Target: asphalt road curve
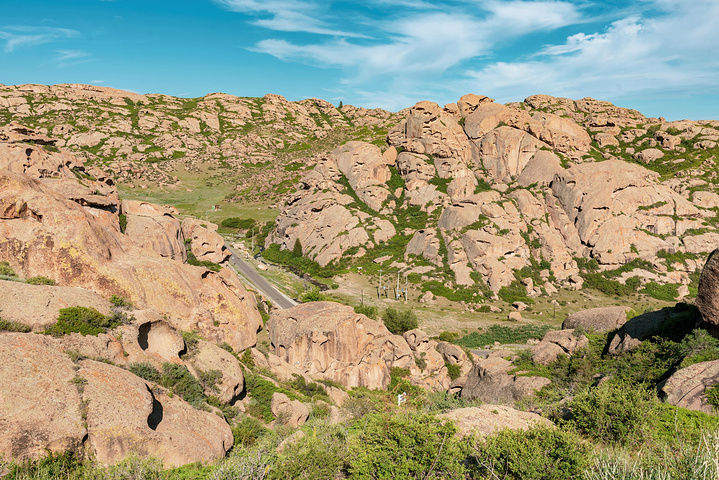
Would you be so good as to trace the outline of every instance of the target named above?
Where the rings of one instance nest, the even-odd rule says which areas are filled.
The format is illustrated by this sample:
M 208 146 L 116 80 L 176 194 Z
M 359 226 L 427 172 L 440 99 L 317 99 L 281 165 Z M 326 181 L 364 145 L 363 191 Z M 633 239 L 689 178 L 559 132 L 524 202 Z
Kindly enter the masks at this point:
M 227 245 L 226 246 L 232 253 L 230 260 L 231 264 L 235 266 L 246 278 L 276 306 L 283 309 L 292 308 L 296 303 L 279 291 L 264 278 L 256 272 L 254 268 L 242 259 Z

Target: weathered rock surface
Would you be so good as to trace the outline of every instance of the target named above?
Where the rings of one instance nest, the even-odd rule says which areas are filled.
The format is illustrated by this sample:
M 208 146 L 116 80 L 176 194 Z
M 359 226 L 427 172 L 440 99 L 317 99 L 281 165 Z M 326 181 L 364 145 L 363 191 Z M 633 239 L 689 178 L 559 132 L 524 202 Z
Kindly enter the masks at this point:
M 540 343 L 532 347 L 532 360 L 536 363 L 542 365 L 547 365 L 555 361 L 561 355 L 570 356 L 580 349 L 588 345 L 589 341 L 586 336 L 577 332 L 573 329 L 564 329 L 562 330 L 550 331 L 545 334 Z
M 272 394 L 271 405 L 271 411 L 277 418 L 281 420 L 283 424 L 295 428 L 299 427 L 305 423 L 309 415 L 309 410 L 303 403 L 297 400 L 291 400 L 283 393 L 276 392 Z
M 213 413 L 195 409 L 178 397 L 170 397 L 158 390 L 154 390 L 145 381 L 122 369 L 103 363 L 84 359 L 77 374 L 88 382 L 84 387 L 83 398 L 87 403 L 88 444 L 95 457 L 102 463 L 116 463 L 134 452 L 142 456 L 152 455 L 161 458 L 166 466 L 173 467 L 195 462 L 210 462 L 223 457 L 232 445 L 233 439 L 231 429 L 223 419 Z
M 186 217 L 182 223 L 182 233 L 185 239 L 191 240 L 191 251 L 199 261 L 209 261 L 215 263 L 220 263 L 227 259 L 232 253 L 224 246 L 224 239 L 216 232 L 217 226 L 213 224 L 189 217 Z
M 122 211 L 126 216 L 127 222 L 125 233 L 138 247 L 151 249 L 163 256 L 182 262 L 187 259 L 183 233 L 180 222 L 172 215 L 177 213 L 176 209 L 169 207 L 165 207 L 145 202 L 124 200 L 121 205 Z
M 0 447 L 0 454 L 13 459 L 39 458 L 46 455 L 47 450 L 57 453 L 76 451 L 81 447 L 86 432 L 81 413 L 81 396 L 73 382 L 76 374 L 73 363 L 68 356 L 54 349 L 52 339 L 44 335 L 0 333 L 0 377 L 2 384 L 0 391 Z
M 660 390 L 669 404 L 688 409 L 713 414 L 715 408 L 708 403 L 705 393 L 708 388 L 719 383 L 719 360 L 701 362 L 679 370 L 674 373 L 660 386 Z
M 614 307 L 601 307 L 584 310 L 568 315 L 562 325 L 562 329 L 573 329 L 581 327 L 587 331 L 600 333 L 610 331 L 619 328 L 627 322 L 627 313 L 630 309 L 629 307 L 619 306 Z
M 437 343 L 430 342 L 423 332 L 416 330 L 412 341 L 413 349 L 402 336 L 391 334 L 384 325 L 357 313 L 350 307 L 330 302 L 313 302 L 299 305 L 287 310 L 273 312 L 267 326 L 274 351 L 278 357 L 293 367 L 313 377 L 330 379 L 348 387 L 363 386 L 372 389 L 386 388 L 390 379 L 391 367 L 409 368 L 413 373 L 411 381 L 437 389 L 446 388 L 449 382 L 441 355 L 434 348 Z M 424 353 L 428 366 L 421 371 L 415 364 L 415 356 Z
M 497 404 L 508 404 L 532 395 L 543 387 L 551 383 L 549 379 L 542 377 L 531 377 L 512 375 L 506 373 L 512 369 L 511 362 L 500 357 L 492 357 L 477 361 L 469 373 L 465 384 L 461 391 L 461 398 L 468 400 L 478 399 L 483 402 Z
M 664 331 L 683 330 L 689 330 L 693 328 L 699 318 L 699 313 L 695 306 L 677 304 L 677 307 L 667 307 L 660 310 L 639 315 L 626 322 L 613 338 L 607 351 L 614 356 L 631 351 L 638 347 L 642 341 L 647 339 Z
M 110 304 L 106 299 L 89 290 L 83 288 L 39 285 L 33 285 L 17 282 L 0 280 L 0 319 L 17 322 L 30 327 L 35 331 L 42 330 L 55 323 L 60 309 L 77 306 L 82 306 L 94 308 L 105 315 L 110 314 Z
M 549 427 L 553 426 L 552 422 L 536 413 L 520 411 L 505 405 L 484 404 L 476 407 L 468 407 L 454 410 L 438 415 L 439 418 L 451 420 L 458 428 L 457 436 L 462 437 L 476 436 L 481 437 L 489 436 L 506 428 L 526 430 L 533 426 L 539 425 Z
M 237 360 L 232 354 L 212 343 L 200 340 L 196 348 L 192 353 L 189 362 L 198 375 L 202 372 L 206 373 L 214 370 L 222 373 L 221 380 L 214 389 L 206 389 L 206 394 L 217 396 L 222 403 L 232 403 L 244 390 L 244 378 L 242 369 Z
M 103 225 L 85 208 L 46 188 L 40 181 L 27 176 L 0 170 L 0 259 L 9 262 L 18 274 L 27 277 L 42 275 L 56 280 L 59 285 L 88 288 L 107 298 L 114 294 L 124 297 L 141 307 L 150 307 L 169 317 L 169 321 L 178 329 L 199 331 L 205 338 L 228 343 L 238 351 L 255 343 L 255 334 L 262 324 L 253 294 L 246 291 L 235 275 L 226 270 L 216 273 L 170 260 L 148 250 L 137 247 L 117 229 Z
M 699 282 L 698 292 L 695 303 L 701 314 L 703 321 L 712 325 L 719 325 L 719 250 L 714 250 L 709 256 L 702 270 Z

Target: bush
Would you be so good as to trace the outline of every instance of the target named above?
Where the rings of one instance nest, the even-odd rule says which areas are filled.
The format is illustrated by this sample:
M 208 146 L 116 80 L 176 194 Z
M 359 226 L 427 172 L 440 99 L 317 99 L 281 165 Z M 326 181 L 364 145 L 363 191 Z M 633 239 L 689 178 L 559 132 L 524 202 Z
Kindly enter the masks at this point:
M 27 285 L 28 284 L 35 285 L 44 285 L 55 286 L 56 282 L 53 280 L 49 278 L 42 276 L 35 276 L 37 277 L 32 277 L 26 280 Z
M 554 328 L 548 325 L 521 325 L 516 327 L 512 327 L 500 325 L 491 325 L 483 332 L 474 332 L 461 338 L 453 343 L 468 348 L 480 348 L 498 342 L 501 344 L 524 344 L 530 339 L 541 339 L 546 333 Z
M 453 381 L 460 377 L 461 375 L 461 369 L 460 365 L 456 364 L 452 364 L 447 362 L 445 365 L 447 369 L 449 377 Z
M 184 365 L 173 364 L 169 362 L 162 363 L 162 374 L 160 378 L 160 384 L 183 398 L 187 402 L 196 407 L 202 404 L 205 399 L 203 388 L 199 381 L 194 377 Z
M 255 219 L 249 218 L 245 218 L 232 217 L 224 219 L 219 226 L 226 228 L 232 228 L 246 230 L 251 229 L 256 226 L 257 223 Z
M 118 218 L 119 222 L 120 230 L 123 235 L 126 231 L 127 225 L 127 216 L 124 214 L 119 214 Z
M 535 303 L 533 299 L 529 298 L 527 295 L 525 286 L 519 280 L 514 280 L 510 285 L 501 287 L 497 294 L 504 301 L 509 304 L 519 301 L 529 304 Z
M 678 294 L 678 285 L 674 284 L 664 284 L 662 285 L 650 280 L 640 292 L 658 300 L 669 301 L 676 301 Z
M 262 436 L 266 435 L 269 430 L 262 425 L 261 422 L 254 418 L 249 416 L 244 416 L 232 429 L 233 436 L 235 445 L 245 447 L 249 447 L 255 445 Z
M 135 362 L 137 363 L 132 363 L 128 366 L 128 370 L 135 375 L 146 380 L 157 383 L 160 381 L 160 373 L 153 365 L 148 362 Z
M 198 266 L 206 268 L 211 271 L 218 272 L 221 270 L 221 266 L 213 262 L 207 261 L 199 261 L 193 253 L 187 248 L 187 264 L 194 266 Z
M 589 461 L 590 448 L 574 434 L 557 428 L 542 426 L 535 426 L 527 430 L 516 430 L 506 429 L 486 438 L 474 446 L 476 452 L 470 459 L 469 468 L 478 478 L 501 478 L 511 480 L 562 480 L 580 478 Z
M 271 478 L 280 479 L 333 479 L 342 473 L 347 453 L 347 444 L 345 434 L 342 428 L 338 426 L 315 426 L 313 431 L 298 441 L 287 446 L 279 456 L 278 461 L 271 474 Z
M 9 263 L 5 261 L 1 261 L 3 262 L 0 262 L 0 275 L 2 275 L 10 277 L 17 277 L 17 275 L 13 269 L 9 264 Z
M 655 425 L 658 411 L 656 398 L 650 390 L 641 386 L 635 386 L 622 382 L 615 382 L 607 381 L 596 387 L 585 388 L 575 393 L 574 397 L 568 404 L 571 414 L 568 423 L 580 433 L 594 440 L 611 444 L 616 444 L 630 446 L 640 445 L 648 439 Z
M 316 286 L 310 290 L 303 293 L 300 297 L 301 302 L 304 303 L 320 301 L 327 301 L 327 296 L 322 293 Z
M 359 305 L 354 307 L 354 310 L 356 313 L 364 315 L 371 319 L 376 320 L 378 315 L 378 311 L 377 307 L 368 305 Z
M 418 328 L 418 320 L 413 310 L 399 310 L 392 308 L 387 308 L 383 316 L 383 320 L 385 325 L 392 334 L 401 335 L 406 332 Z
M 98 335 L 118 326 L 119 324 L 92 308 L 78 306 L 60 309 L 58 319 L 56 323 L 47 329 L 44 333 L 54 336 L 61 336 L 73 333 L 79 333 L 83 335 Z
M 128 309 L 133 307 L 132 303 L 124 297 L 113 294 L 109 299 L 109 301 L 113 306 L 121 308 L 126 308 Z
M 451 422 L 443 421 L 429 414 L 371 414 L 355 425 L 355 434 L 350 441 L 348 472 L 352 478 L 427 478 L 464 479 L 465 470 L 461 462 L 465 457 L 455 436 L 456 428 Z
M 1 318 L 0 319 L 0 332 L 5 331 L 10 332 L 29 333 L 32 329 L 28 326 L 17 322 L 11 321 L 7 321 Z

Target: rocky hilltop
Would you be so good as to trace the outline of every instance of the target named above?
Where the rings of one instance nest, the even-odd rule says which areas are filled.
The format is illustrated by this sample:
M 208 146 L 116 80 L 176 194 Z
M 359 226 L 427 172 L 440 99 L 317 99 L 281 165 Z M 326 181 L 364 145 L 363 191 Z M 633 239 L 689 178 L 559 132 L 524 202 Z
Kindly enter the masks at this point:
M 55 147 L 74 153 L 88 165 L 102 165 L 117 180 L 129 185 L 157 188 L 189 188 L 178 179 L 179 172 L 207 175 L 207 181 L 216 185 L 223 182 L 228 184 L 229 197 L 247 200 L 273 198 L 292 187 L 299 171 L 307 162 L 306 157 L 332 150 L 337 145 L 348 140 L 382 141 L 388 130 L 399 121 L 400 115 L 379 109 L 369 110 L 348 105 L 338 108 L 320 98 L 289 103 L 283 96 L 267 94 L 262 98 L 244 98 L 218 93 L 190 99 L 158 94 L 143 95 L 104 87 L 67 84 L 54 86 L 36 85 L 0 86 L 0 124 L 14 120 L 56 139 Z
M 599 271 L 613 281 L 636 289 L 648 285 L 672 285 L 679 297 L 696 287 L 701 260 L 719 241 L 716 225 L 719 200 L 716 190 L 719 121 L 686 121 L 668 122 L 592 99 L 574 100 L 535 95 L 520 103 L 499 104 L 484 96 L 465 95 L 457 103 L 443 106 L 423 101 L 411 108 L 400 123 L 389 131 L 385 148 L 361 142 L 349 142 L 320 159 L 314 169 L 301 180 L 300 189 L 286 200 L 267 245 L 276 243 L 289 250 L 299 241 L 305 255 L 322 266 L 346 264 L 349 256 L 373 260 L 376 264 L 406 273 L 418 284 L 439 280 L 445 285 L 496 292 L 504 288 L 520 288 L 530 297 L 553 292 L 562 287 L 580 289 L 587 273 Z

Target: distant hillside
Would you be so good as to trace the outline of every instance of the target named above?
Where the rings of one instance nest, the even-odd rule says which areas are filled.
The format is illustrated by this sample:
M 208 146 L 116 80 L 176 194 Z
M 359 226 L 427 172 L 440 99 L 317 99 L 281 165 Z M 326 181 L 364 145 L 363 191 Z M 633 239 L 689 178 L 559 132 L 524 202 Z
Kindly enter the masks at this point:
M 484 96 L 466 95 L 455 104 L 442 107 L 430 102 L 418 102 L 388 135 L 386 148 L 359 142 L 347 143 L 326 156 L 302 179 L 300 189 L 287 200 L 267 241 L 269 259 L 297 264 L 287 253 L 301 247 L 304 256 L 317 262 L 304 267 L 329 276 L 357 266 L 373 274 L 381 268 L 404 274 L 424 292 L 479 304 L 495 294 L 509 302 L 552 294 L 559 288 L 579 289 L 587 285 L 614 296 L 638 292 L 669 301 L 693 294 L 706 254 L 719 245 L 719 196 L 716 191 L 719 121 L 668 122 L 592 99 L 573 100 L 540 95 L 503 106 Z
M 337 145 L 350 140 L 361 140 L 383 144 L 388 130 L 400 120 L 400 115 L 378 109 L 370 110 L 347 105 L 339 109 L 324 100 L 317 99 L 289 102 L 279 95 L 267 95 L 262 98 L 245 98 L 219 93 L 209 94 L 200 98 L 187 99 L 158 94 L 143 95 L 101 87 L 74 84 L 53 86 L 35 85 L 0 86 L 0 123 L 15 121 L 60 140 L 57 145 L 75 153 L 89 165 L 96 164 L 113 172 L 123 189 L 131 192 L 143 190 L 169 192 L 163 199 L 182 203 L 185 199 L 172 193 L 194 190 L 196 198 L 211 195 L 214 200 L 273 201 L 285 192 L 293 190 L 301 170 L 312 164 L 313 155 L 330 151 Z

